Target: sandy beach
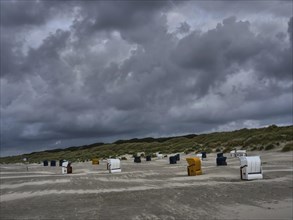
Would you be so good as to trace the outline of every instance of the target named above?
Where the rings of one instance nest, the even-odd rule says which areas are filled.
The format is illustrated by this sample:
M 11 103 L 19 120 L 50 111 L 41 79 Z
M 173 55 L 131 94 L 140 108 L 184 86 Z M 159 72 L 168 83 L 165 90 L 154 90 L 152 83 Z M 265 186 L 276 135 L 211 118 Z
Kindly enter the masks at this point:
M 73 174 L 61 175 L 61 167 L 45 167 L 40 164 L 30 164 L 27 172 L 26 166 L 21 164 L 1 165 L 1 219 L 104 219 L 108 220 L 123 219 L 131 219 L 135 220 L 146 219 L 233 219 L 292 219 L 292 153 L 283 153 L 275 151 L 265 152 L 249 152 L 249 155 L 260 155 L 263 163 L 264 180 L 240 181 L 239 166 L 239 159 L 231 157 L 226 153 L 228 166 L 216 166 L 216 153 L 207 154 L 207 160 L 202 161 L 203 176 L 187 176 L 187 166 L 186 157 L 194 156 L 194 154 L 186 155 L 181 153 L 181 160 L 176 164 L 169 165 L 169 158 L 157 159 L 147 162 L 143 158 L 141 164 L 134 163 L 132 158 L 122 162 L 122 173 L 109 174 L 106 168 L 106 161 L 100 161 L 100 165 L 93 165 L 89 162 L 83 163 L 73 163 Z

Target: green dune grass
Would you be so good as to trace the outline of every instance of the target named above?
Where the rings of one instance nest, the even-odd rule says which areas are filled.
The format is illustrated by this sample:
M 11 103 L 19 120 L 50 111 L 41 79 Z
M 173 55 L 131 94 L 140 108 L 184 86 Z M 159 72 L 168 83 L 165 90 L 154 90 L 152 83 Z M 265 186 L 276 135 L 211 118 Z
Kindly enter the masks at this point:
M 149 137 L 140 139 L 120 140 L 110 144 L 101 143 L 97 143 L 81 146 L 75 146 L 63 149 L 56 149 L 15 156 L 5 157 L 0 158 L 0 163 L 18 163 L 23 162 L 23 158 L 28 158 L 30 163 L 37 163 L 46 160 L 55 160 L 64 159 L 72 161 L 87 161 L 93 158 L 102 158 L 119 157 L 126 154 L 132 155 L 142 151 L 146 155 L 151 155 L 156 152 L 160 152 L 166 154 L 181 152 L 187 153 L 204 151 L 208 152 L 220 152 L 218 151 L 228 152 L 234 148 L 245 149 L 250 151 L 261 150 L 268 150 L 293 151 L 293 125 L 289 126 L 279 127 L 275 125 L 272 125 L 268 127 L 256 129 L 243 129 L 230 132 L 217 132 L 206 134 L 202 134 L 198 135 L 192 134 L 181 136 L 161 138 L 153 138 Z

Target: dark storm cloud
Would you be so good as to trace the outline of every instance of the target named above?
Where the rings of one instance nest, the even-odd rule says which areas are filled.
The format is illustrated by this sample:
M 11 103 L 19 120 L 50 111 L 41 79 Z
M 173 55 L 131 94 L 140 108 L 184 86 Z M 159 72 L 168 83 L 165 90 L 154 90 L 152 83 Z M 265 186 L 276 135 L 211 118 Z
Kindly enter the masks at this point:
M 30 71 L 30 70 L 25 63 L 27 60 L 23 57 L 25 56 L 24 52 L 25 36 L 36 30 L 34 28 L 45 26 L 51 19 L 61 14 L 61 12 L 66 13 L 72 10 L 71 4 L 62 2 L 36 1 L 1 1 L 1 51 L 1 76 L 6 76 L 13 80 L 23 79 L 23 75 Z
M 135 43 L 142 43 L 154 38 L 155 32 L 160 31 L 166 27 L 158 24 L 162 18 L 160 14 L 168 9 L 171 5 L 171 1 L 120 1 L 107 2 L 105 1 L 99 1 L 97 2 L 92 2 L 82 5 L 80 12 L 84 19 L 76 21 L 74 25 L 75 30 L 79 33 L 76 34 L 83 35 L 92 34 L 97 31 L 108 31 L 119 30 L 122 38 Z
M 290 38 L 291 44 L 292 46 L 293 38 L 293 17 L 291 17 L 290 21 L 288 23 L 288 31 Z
M 241 13 L 248 14 L 256 14 L 261 12 L 265 12 L 276 17 L 288 17 L 292 15 L 292 2 L 286 0 L 276 1 L 268 1 L 264 0 L 252 1 L 247 0 L 249 1 L 238 0 L 238 1 L 229 0 L 227 1 L 213 1 L 212 4 L 208 1 L 200 1 L 196 2 L 197 6 L 209 12 L 215 13 L 216 14 L 227 13 L 231 13 L 232 10 L 235 15 L 243 14 Z
M 101 29 L 132 29 L 145 24 L 149 23 L 152 16 L 156 14 L 158 10 L 168 5 L 168 1 L 146 1 L 124 2 L 113 2 L 109 3 L 104 1 L 102 1 L 97 4 L 93 3 L 93 13 L 95 16 L 95 21 L 92 28 Z M 88 13 L 88 9 L 87 7 L 86 13 Z
M 22 29 L 27 28 L 34 26 L 38 26 L 46 24 L 49 20 L 61 14 L 61 15 L 67 13 L 73 12 L 74 7 L 78 7 L 81 2 L 75 1 L 43 1 L 33 0 L 25 1 L 27 0 L 21 1 L 17 0 L 15 1 L 1 1 L 1 25 L 2 27 L 11 29 L 12 28 Z
M 4 75 L 8 76 L 8 74 L 15 75 L 15 74 L 19 75 L 20 65 L 23 61 L 23 57 L 22 52 L 20 48 L 22 44 L 23 43 L 19 42 L 11 36 L 5 34 L 1 35 L 1 61 L 0 65 L 1 71 L 1 76 L 5 76 Z M 1 29 L 2 34 L 4 30 L 1 27 Z M 8 32 L 12 35 L 13 33 L 9 31 L 6 32 Z
M 1 3 L 1 25 L 8 28 L 13 27 L 21 27 L 24 25 L 40 25 L 45 23 L 48 18 L 48 16 L 50 12 L 44 3 L 40 2 L 28 1 L 4 1 L 2 2 Z
M 197 73 L 197 77 L 199 78 L 197 87 L 204 92 L 208 91 L 210 85 L 220 80 L 224 80 L 229 74 L 233 74 L 241 69 L 255 69 L 256 75 L 270 77 L 289 79 L 292 77 L 292 57 L 291 48 L 282 48 L 281 43 L 270 37 L 254 34 L 250 29 L 250 22 L 236 21 L 236 17 L 231 17 L 223 20 L 223 24 L 218 24 L 216 28 L 203 33 L 195 31 L 179 41 L 177 47 L 173 53 L 173 61 L 177 63 L 183 68 L 194 69 Z
M 186 22 L 182 22 L 180 26 L 178 28 L 179 33 L 186 33 L 190 31 L 190 25 Z
M 201 2 L 175 2 L 163 1 L 119 2 L 93 1 L 60 3 L 48 1 L 36 3 L 22 5 L 17 2 L 8 9 L 0 18 L 6 22 L 1 24 L 1 119 L 1 147 L 6 154 L 11 153 L 82 144 L 88 144 L 95 141 L 112 141 L 119 138 L 171 135 L 208 131 L 220 128 L 248 126 L 259 126 L 274 120 L 278 123 L 290 123 L 292 104 L 287 100 L 292 100 L 292 55 L 289 40 L 290 32 L 292 37 L 292 17 L 285 30 L 268 36 L 261 28 L 258 33 L 252 30 L 253 21 L 242 19 L 232 16 L 216 21 L 217 25 L 208 30 L 194 29 L 190 20 L 180 22 L 172 33 L 168 17 L 170 12 L 187 4 L 197 4 L 206 10 L 214 10 L 227 3 L 219 2 L 217 6 L 209 8 Z M 42 39 L 30 34 L 52 25 L 54 12 L 60 17 L 60 24 L 52 31 L 41 35 Z M 266 5 L 268 13 L 279 14 L 270 6 Z M 23 15 L 15 14 L 19 7 L 24 7 Z M 35 40 L 40 40 L 39 45 L 31 46 Z M 254 10 L 247 6 L 245 11 Z M 21 36 L 25 36 L 27 40 L 22 40 Z M 288 9 L 280 7 L 280 11 Z M 59 13 L 65 8 L 65 13 Z M 72 21 L 67 25 L 68 20 Z

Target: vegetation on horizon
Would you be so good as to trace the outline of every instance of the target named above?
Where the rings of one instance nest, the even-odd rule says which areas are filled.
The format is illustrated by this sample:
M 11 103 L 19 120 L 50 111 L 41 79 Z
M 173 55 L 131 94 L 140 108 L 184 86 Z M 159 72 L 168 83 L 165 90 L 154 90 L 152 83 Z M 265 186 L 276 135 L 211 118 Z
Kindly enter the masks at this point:
M 279 148 L 284 152 L 293 150 L 293 126 L 279 127 L 275 125 L 272 125 L 268 127 L 256 129 L 242 129 L 230 132 L 217 132 L 206 134 L 197 135 L 193 134 L 181 136 L 161 138 L 149 138 L 125 140 L 119 140 L 111 144 L 97 143 L 75 147 L 71 147 L 64 149 L 56 149 L 15 156 L 4 157 L 0 158 L 0 163 L 22 163 L 24 158 L 28 158 L 30 163 L 38 163 L 44 160 L 57 160 L 64 159 L 72 161 L 87 161 L 93 158 L 110 158 L 121 157 L 126 154 L 134 155 L 139 152 L 144 152 L 145 155 L 154 155 L 155 152 L 161 152 L 164 154 L 183 152 L 187 153 L 204 151 L 209 152 L 228 152 L 234 148 L 245 149 L 250 151 L 259 150 L 269 150 Z

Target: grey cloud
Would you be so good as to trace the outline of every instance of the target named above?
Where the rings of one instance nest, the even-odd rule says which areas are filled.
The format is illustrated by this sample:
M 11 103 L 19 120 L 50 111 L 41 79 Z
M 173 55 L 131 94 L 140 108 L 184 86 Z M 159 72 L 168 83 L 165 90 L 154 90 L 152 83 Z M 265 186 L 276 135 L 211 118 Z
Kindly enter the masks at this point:
M 22 43 L 18 41 L 11 36 L 14 33 L 10 32 L 8 33 L 10 34 L 1 34 L 1 38 L 0 42 L 1 46 L 1 56 L 0 54 L 1 60 L 0 66 L 1 70 L 1 76 L 5 76 L 9 77 L 9 76 L 17 74 L 19 77 L 19 74 L 23 60 L 23 55 L 21 49 L 21 47 Z M 3 30 L 1 30 L 1 33 L 3 33 Z
M 41 26 L 47 23 L 52 19 L 61 15 L 67 14 L 74 13 L 74 8 L 80 7 L 82 2 L 68 0 L 66 1 L 45 1 L 31 0 L 29 1 L 15 0 L 13 1 L 1 1 L 1 26 L 5 28 L 12 29 L 16 29 L 16 31 L 20 31 L 21 29 L 30 28 L 34 26 Z
M 263 75 L 269 75 L 272 77 L 280 79 L 281 78 L 289 80 L 291 79 L 292 81 L 292 70 L 293 72 L 292 66 L 292 30 L 290 34 L 290 28 L 292 28 L 292 16 L 288 23 L 288 32 L 291 45 L 285 48 L 282 47 L 281 44 L 275 43 L 270 40 L 266 40 L 265 48 L 261 51 L 259 51 L 259 53 L 255 58 L 255 64 L 256 70 L 261 72 L 263 77 Z
M 277 78 L 292 79 L 292 50 L 290 49 L 285 49 L 283 50 L 275 50 L 273 56 L 270 52 L 264 52 L 260 53 L 256 58 L 255 56 L 255 62 L 256 70 L 260 71 L 262 76 L 266 75 L 270 75 L 273 77 Z
M 215 81 L 224 80 L 228 74 L 232 74 L 242 69 L 254 69 L 260 77 L 268 76 L 278 78 L 290 78 L 292 71 L 292 55 L 290 48 L 282 48 L 281 43 L 274 41 L 269 37 L 260 35 L 256 35 L 250 31 L 250 26 L 249 22 L 236 21 L 234 16 L 223 20 L 223 24 L 218 24 L 216 28 L 204 33 L 195 31 L 181 40 L 179 42 L 173 53 L 173 61 L 177 63 L 183 68 L 193 69 L 199 79 L 197 86 L 203 88 L 202 91 L 207 93 L 209 86 Z
M 66 43 L 69 37 L 70 33 L 67 31 L 57 30 L 53 35 L 49 36 L 45 39 L 40 47 L 36 49 L 31 49 L 28 53 L 26 61 L 23 66 L 26 71 L 31 74 L 36 74 L 48 81 L 50 80 L 52 84 L 56 84 L 58 79 L 59 82 L 61 82 L 64 80 L 71 80 L 72 78 L 68 76 L 71 74 L 71 68 L 62 61 L 60 53 L 66 47 Z
M 108 33 L 116 30 L 120 32 L 122 38 L 132 43 L 142 44 L 143 42 L 147 42 L 154 39 L 156 32 L 164 31 L 167 28 L 161 23 L 165 23 L 164 19 L 167 18 L 161 16 L 162 12 L 168 10 L 171 5 L 171 1 L 134 1 L 108 2 L 101 1 L 97 2 L 93 2 L 82 4 L 81 11 L 83 19 L 75 21 L 73 25 L 77 35 L 82 37 L 78 39 L 84 39 L 84 35 L 93 34 L 97 32 L 103 32 Z
M 206 11 L 211 12 L 217 14 L 224 14 L 233 12 L 235 15 L 246 14 L 255 14 L 266 13 L 274 15 L 276 17 L 287 17 L 292 15 L 292 2 L 288 1 L 252 1 L 242 1 L 244 0 L 236 1 L 219 1 L 215 0 L 217 1 L 200 1 L 196 2 L 196 5 Z
M 186 22 L 182 22 L 180 26 L 181 27 L 178 27 L 179 34 L 180 33 L 186 33 L 190 31 L 190 25 Z
M 260 42 L 249 29 L 249 22 L 241 22 L 243 21 L 236 22 L 235 17 L 231 17 L 223 20 L 223 25 L 219 23 L 216 28 L 204 33 L 200 33 L 196 31 L 186 37 L 179 42 L 175 52 L 174 61 L 178 60 L 179 64 L 185 67 L 200 69 L 217 68 L 223 64 L 226 69 L 233 62 L 237 62 L 241 64 L 251 57 L 258 53 L 258 52 L 263 46 Z M 186 56 L 179 56 L 184 53 Z
M 114 2 L 111 4 L 102 1 L 97 7 L 98 11 L 95 22 L 94 27 L 100 29 L 125 29 L 134 28 L 138 26 L 147 24 L 154 13 L 167 4 L 167 2 L 161 1 L 145 1 L 129 2 L 125 1 L 119 2 Z
M 291 43 L 292 45 L 293 39 L 293 17 L 291 17 L 288 23 L 288 31 Z
M 49 11 L 42 2 L 36 3 L 38 2 L 28 1 L 1 1 L 1 24 L 5 27 L 19 27 L 25 25 L 40 25 L 46 22 L 49 12 Z
M 1 58 L 1 125 L 2 145 L 5 152 L 22 152 L 54 147 L 57 140 L 63 141 L 59 147 L 102 141 L 113 141 L 119 138 L 170 135 L 207 131 L 231 125 L 244 126 L 250 119 L 260 125 L 272 121 L 289 123 L 292 106 L 288 99 L 292 98 L 290 76 L 292 65 L 290 58 L 290 47 L 285 36 L 277 38 L 260 31 L 259 35 L 251 31 L 252 21 L 240 20 L 235 17 L 217 21 L 218 25 L 208 31 L 190 30 L 189 21 L 184 22 L 173 34 L 168 32 L 167 21 L 165 11 L 173 11 L 173 6 L 167 2 L 119 2 L 118 7 L 115 2 L 72 2 L 65 14 L 76 18 L 68 30 L 57 30 L 48 35 L 37 48 L 28 48 L 27 54 L 22 52 L 22 42 L 16 45 L 18 35 L 23 34 L 21 29 L 16 38 L 10 37 L 13 24 L 5 24 L 5 34 L 1 33 L 1 46 L 5 44 Z M 51 18 L 46 12 L 41 23 L 35 21 L 34 25 L 45 25 Z M 50 10 L 57 10 L 61 5 L 50 3 Z M 178 30 L 186 36 L 182 38 L 177 36 Z M 7 16 L 18 17 L 11 12 Z M 71 11 L 76 6 L 76 12 Z M 179 4 L 193 4 L 187 2 Z
M 139 27 L 149 23 L 153 16 L 162 10 L 162 9 L 170 7 L 170 1 L 113 1 L 108 2 L 102 1 L 96 1 L 92 2 L 84 2 L 80 4 L 80 13 L 84 20 L 76 20 L 74 24 L 76 28 L 80 28 L 84 31 L 91 32 L 105 30 L 116 30 L 131 29 Z

